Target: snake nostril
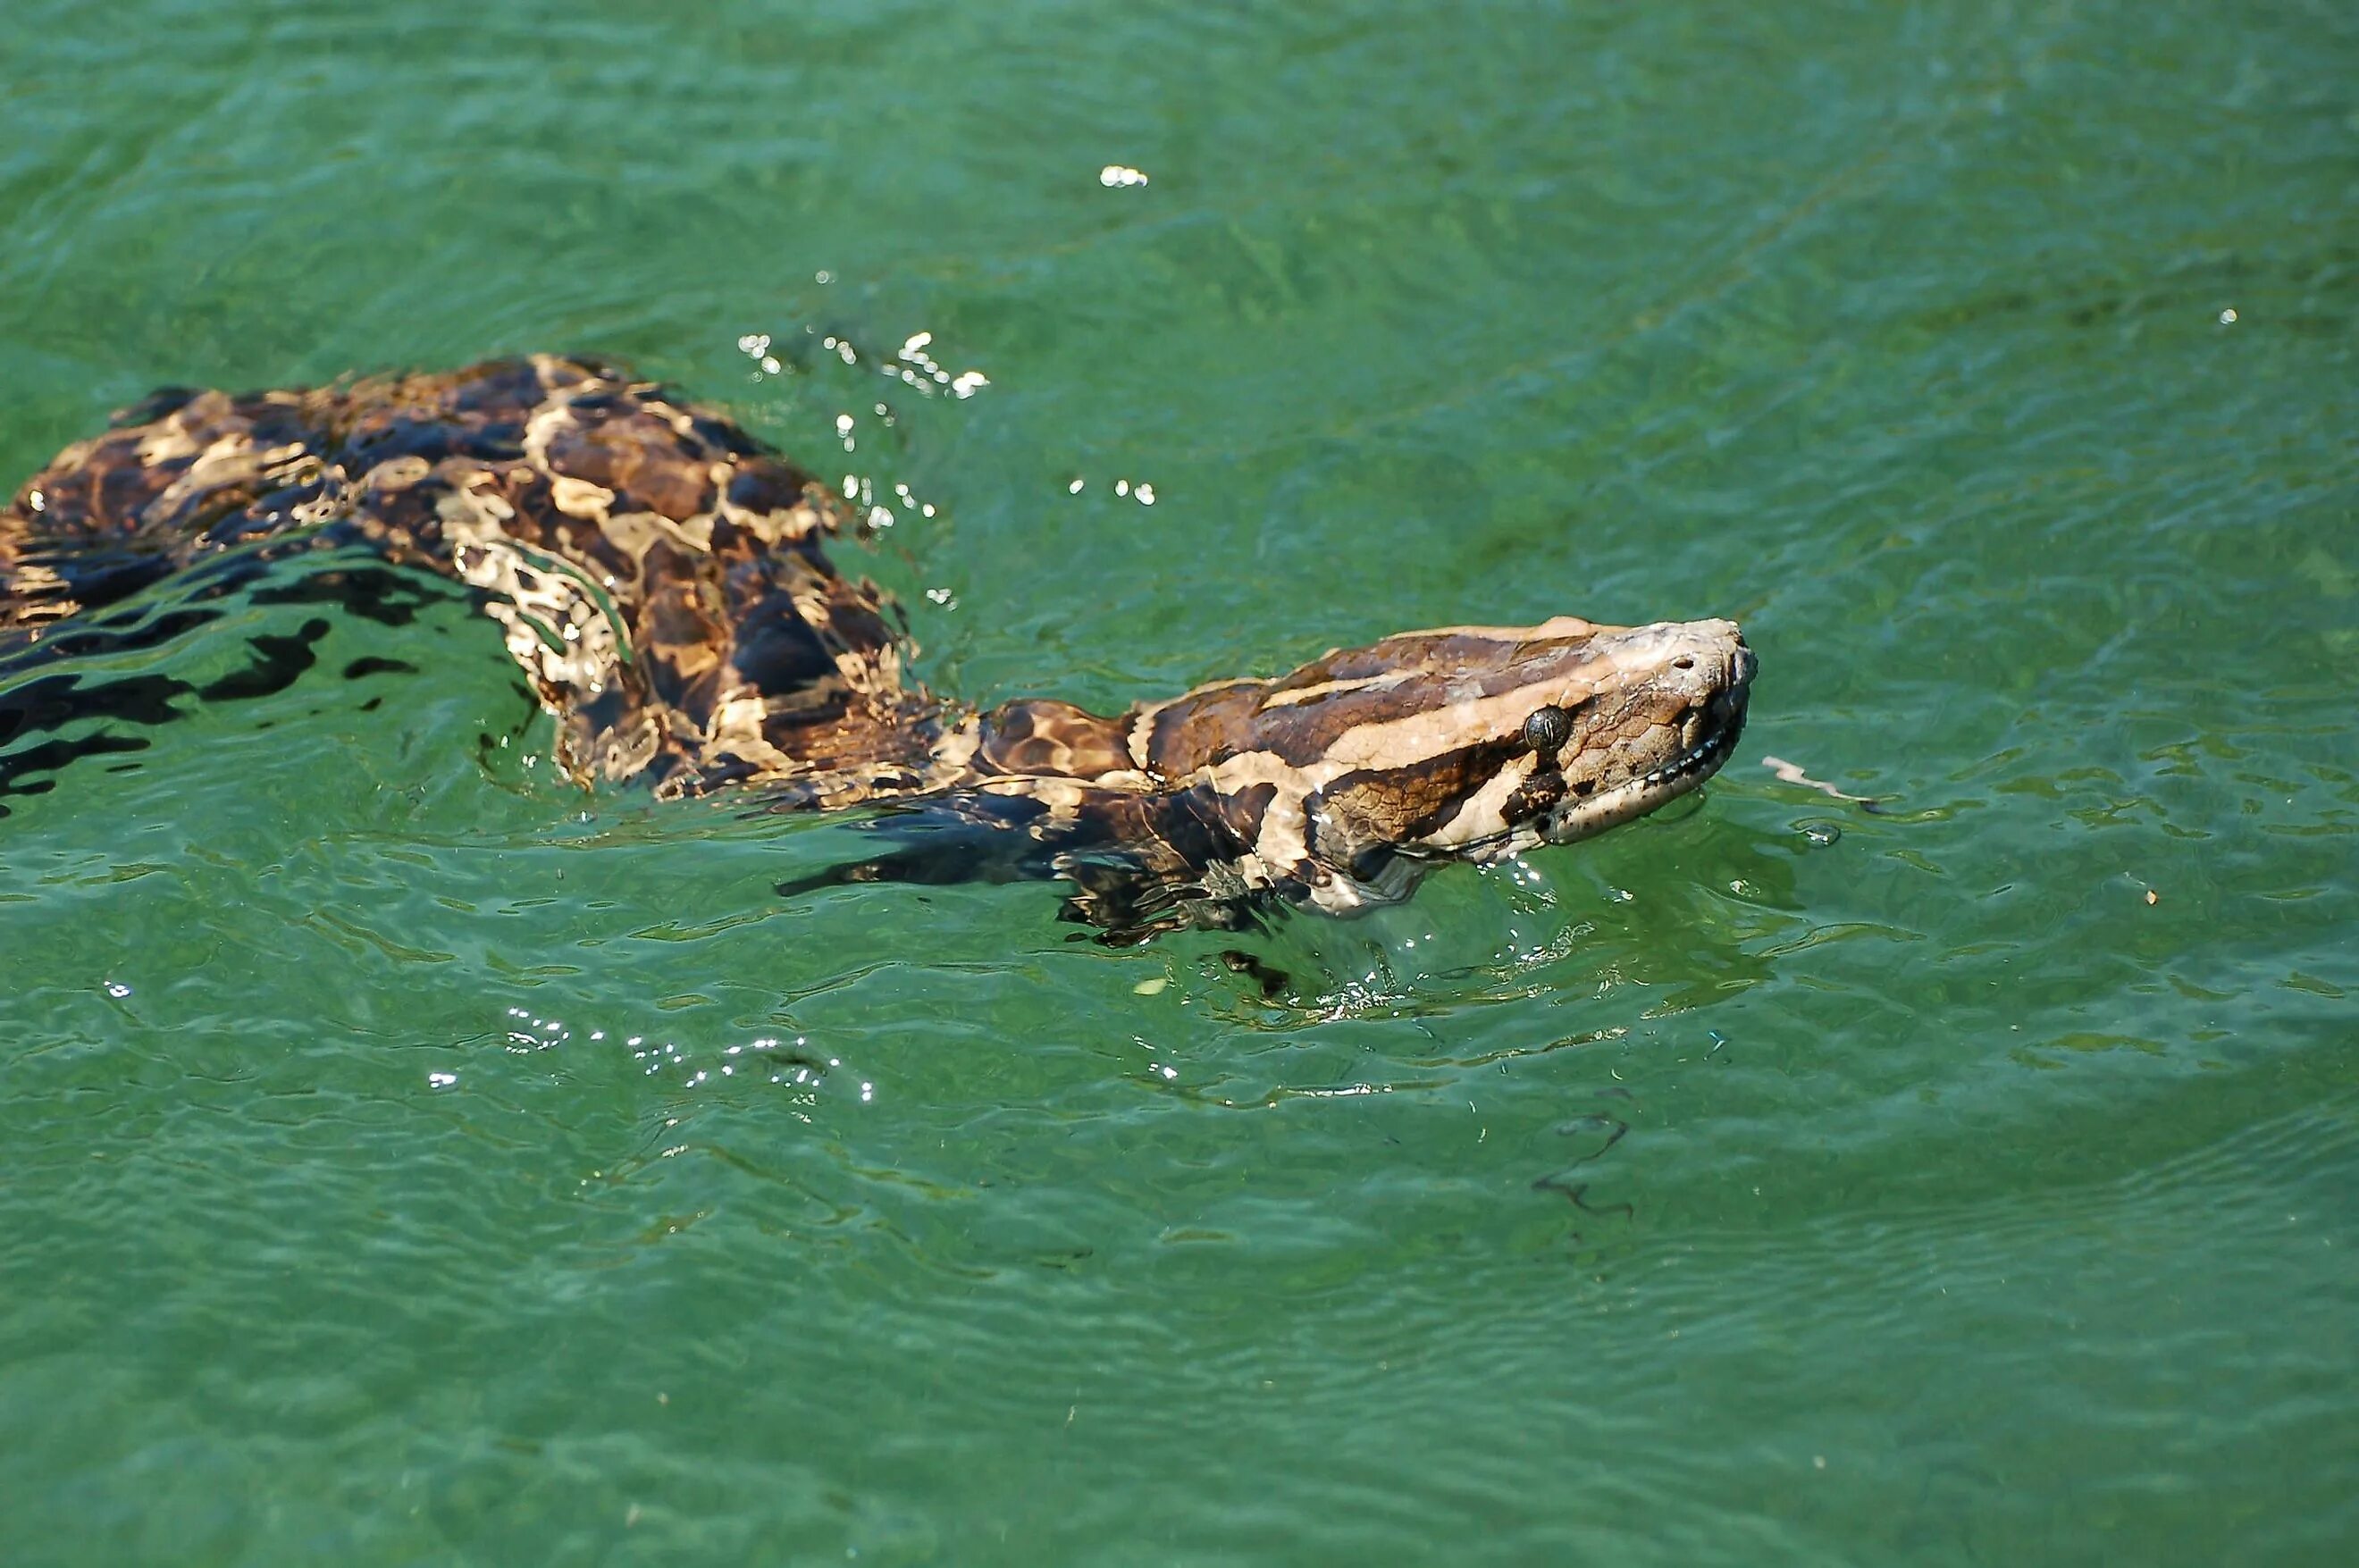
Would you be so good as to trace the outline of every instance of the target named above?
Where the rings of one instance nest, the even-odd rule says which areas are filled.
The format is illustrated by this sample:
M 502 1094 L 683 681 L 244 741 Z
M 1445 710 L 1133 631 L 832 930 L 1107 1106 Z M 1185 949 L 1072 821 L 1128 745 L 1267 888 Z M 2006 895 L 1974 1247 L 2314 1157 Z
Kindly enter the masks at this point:
M 1672 660 L 1672 668 L 1682 671 L 1690 670 L 1696 666 L 1694 657 L 1688 655 L 1682 655 Z

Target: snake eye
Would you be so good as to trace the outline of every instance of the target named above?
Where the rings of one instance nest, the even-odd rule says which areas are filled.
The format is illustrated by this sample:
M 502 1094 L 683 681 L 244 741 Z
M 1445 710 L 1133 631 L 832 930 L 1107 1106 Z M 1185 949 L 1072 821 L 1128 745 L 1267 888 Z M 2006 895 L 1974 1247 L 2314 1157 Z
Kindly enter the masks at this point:
M 1572 730 L 1571 715 L 1561 707 L 1548 705 L 1539 708 L 1530 714 L 1524 724 L 1523 737 L 1527 746 L 1536 753 L 1552 754 L 1560 749 L 1571 737 Z

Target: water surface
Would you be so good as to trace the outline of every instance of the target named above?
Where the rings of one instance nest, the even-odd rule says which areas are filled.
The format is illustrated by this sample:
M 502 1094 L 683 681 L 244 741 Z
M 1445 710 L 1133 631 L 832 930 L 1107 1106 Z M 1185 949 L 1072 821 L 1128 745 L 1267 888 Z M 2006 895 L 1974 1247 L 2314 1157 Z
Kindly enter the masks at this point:
M 1070 4 L 334 5 L 16 3 L 0 18 L 0 465 L 11 482 L 155 384 L 272 385 L 547 347 L 618 354 L 715 403 L 893 513 L 875 549 L 842 551 L 908 603 L 927 681 L 983 703 L 1031 692 L 1110 706 L 1427 623 L 1736 615 L 1765 661 L 1747 740 L 1704 802 L 1494 874 L 1458 868 L 1364 922 L 1288 921 L 1253 942 L 1274 996 L 1196 936 L 1119 953 L 1072 941 L 1044 887 L 772 888 L 846 852 L 842 827 L 562 787 L 488 621 L 430 588 L 379 621 L 334 613 L 293 684 L 103 730 L 146 746 L 36 767 L 27 748 L 101 731 L 0 721 L 0 1520 L 10 1563 L 2343 1563 L 2359 1539 L 2359 1147 L 2354 314 L 2359 314 L 2359 22 L 2332 5 L 1093 6 Z M 290 591 L 161 644 L 87 660 L 84 680 L 215 681 L 323 613 Z M 973 397 L 881 374 L 914 337 Z M 1767 757 L 1881 809 L 1778 779 Z

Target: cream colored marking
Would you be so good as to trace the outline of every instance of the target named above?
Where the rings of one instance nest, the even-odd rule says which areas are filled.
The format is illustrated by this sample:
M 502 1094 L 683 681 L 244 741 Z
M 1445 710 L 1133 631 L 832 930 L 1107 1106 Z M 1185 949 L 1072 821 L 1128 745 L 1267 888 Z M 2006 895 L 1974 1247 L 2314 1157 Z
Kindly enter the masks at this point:
M 983 781 L 978 787 L 978 792 L 1006 796 L 1018 796 L 1038 801 L 1053 812 L 1070 817 L 1086 800 L 1091 787 L 1074 779 L 1025 776 L 1012 776 Z
M 1293 705 L 1343 692 L 1368 689 L 1397 687 L 1427 672 L 1419 670 L 1401 669 L 1365 677 L 1334 681 L 1298 689 L 1274 691 L 1262 703 L 1263 710 Z
M 1296 867 L 1310 860 L 1303 803 L 1309 793 L 1327 779 L 1317 776 L 1317 770 L 1294 768 L 1272 752 L 1256 751 L 1235 755 L 1201 772 L 1220 795 L 1230 799 L 1260 784 L 1270 784 L 1275 791 L 1263 814 L 1255 844 L 1255 852 L 1266 865 Z
M 820 523 L 807 506 L 766 512 L 756 512 L 723 500 L 717 506 L 717 515 L 752 534 L 766 547 L 775 548 L 783 542 L 806 538 Z M 722 480 L 718 486 L 725 495 L 726 480 Z
M 1510 643 L 1525 643 L 1553 639 L 1571 639 L 1625 628 L 1603 626 L 1576 616 L 1562 615 L 1550 618 L 1535 626 L 1444 626 L 1392 634 L 1380 639 L 1381 644 L 1422 637 L 1473 637 Z M 1344 649 L 1330 649 L 1329 657 Z
M 345 506 L 345 497 L 338 489 L 331 489 L 309 501 L 298 504 L 291 508 L 288 515 L 296 524 L 308 527 L 327 521 L 343 513 Z M 339 474 L 336 480 L 340 485 L 342 477 Z
M 599 521 L 614 499 L 614 492 L 603 486 L 569 475 L 552 474 L 550 481 L 551 499 L 560 511 L 582 520 Z
M 379 492 L 395 493 L 410 488 L 427 477 L 432 467 L 424 457 L 413 453 L 394 457 L 367 471 L 364 480 L 369 488 Z
M 647 550 L 660 534 L 655 514 L 645 512 L 631 512 L 610 517 L 603 524 L 607 539 L 623 553 L 635 561 L 640 561 Z
M 944 734 L 932 749 L 931 763 L 939 777 L 946 781 L 964 774 L 980 745 L 982 735 L 979 715 L 968 714 Z
M 157 506 L 168 509 L 177 506 L 191 495 L 226 486 L 256 475 L 263 471 L 253 448 L 243 433 L 221 437 L 197 455 L 185 471 L 158 497 Z
M 1038 799 L 1057 809 L 1076 810 L 1094 792 L 1142 795 L 1156 792 L 1158 782 L 1144 776 L 1124 772 L 1086 779 L 1026 775 L 992 776 L 973 782 L 976 792 Z
M 1353 768 L 1381 769 L 1408 766 L 1486 739 L 1511 735 L 1537 707 L 1550 704 L 1570 708 L 1595 694 L 1601 683 L 1574 677 L 1561 677 L 1503 692 L 1414 713 L 1400 718 L 1356 725 L 1336 737 L 1317 767 L 1333 766 L 1338 772 Z
M 154 466 L 185 458 L 194 457 L 201 449 L 187 427 L 187 416 L 207 402 L 208 398 L 201 397 L 183 410 L 151 429 L 137 443 L 136 451 L 139 463 L 144 466 Z
M 567 687 L 589 687 L 619 663 L 628 635 L 599 596 L 570 563 L 529 558 L 502 529 L 484 502 L 501 499 L 469 489 L 455 489 L 437 498 L 437 510 L 452 550 L 452 567 L 465 582 L 513 602 L 486 604 L 486 612 L 502 623 L 510 655 L 543 682 L 542 703 L 551 713 L 560 713 L 556 694 Z
M 1128 719 L 1124 737 L 1124 745 L 1136 768 L 1144 772 L 1149 769 L 1148 741 L 1151 735 L 1153 709 L 1135 709 Z
M 473 511 L 480 517 L 502 525 L 516 517 L 516 507 L 496 489 L 497 476 L 478 469 L 466 482 L 463 488 Z
M 561 428 L 571 427 L 576 423 L 568 401 L 560 398 L 547 405 L 532 415 L 527 421 L 522 444 L 528 461 L 537 468 L 544 472 L 552 471 L 547 453 L 549 442 Z M 545 388 L 548 385 L 544 367 L 539 367 L 539 356 L 536 356 L 536 365 L 543 370 L 542 379 Z

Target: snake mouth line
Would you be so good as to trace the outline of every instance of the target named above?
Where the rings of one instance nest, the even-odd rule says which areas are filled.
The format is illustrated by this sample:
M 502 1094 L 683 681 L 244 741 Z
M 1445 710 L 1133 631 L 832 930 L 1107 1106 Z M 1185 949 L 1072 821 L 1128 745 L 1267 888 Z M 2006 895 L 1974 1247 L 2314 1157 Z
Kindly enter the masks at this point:
M 1733 752 L 1743 731 L 1746 711 L 1745 691 L 1741 685 L 1714 698 L 1705 712 L 1712 727 L 1695 745 L 1662 766 L 1599 794 L 1560 808 L 1538 826 L 1537 838 L 1543 843 L 1567 843 L 1588 837 L 1647 812 L 1698 787 L 1720 769 Z
M 1734 713 L 1718 716 L 1718 721 L 1701 742 L 1666 765 L 1631 782 L 1640 789 L 1658 789 L 1672 785 L 1694 776 L 1707 777 L 1723 764 L 1741 735 L 1747 709 L 1740 693 L 1734 705 Z

